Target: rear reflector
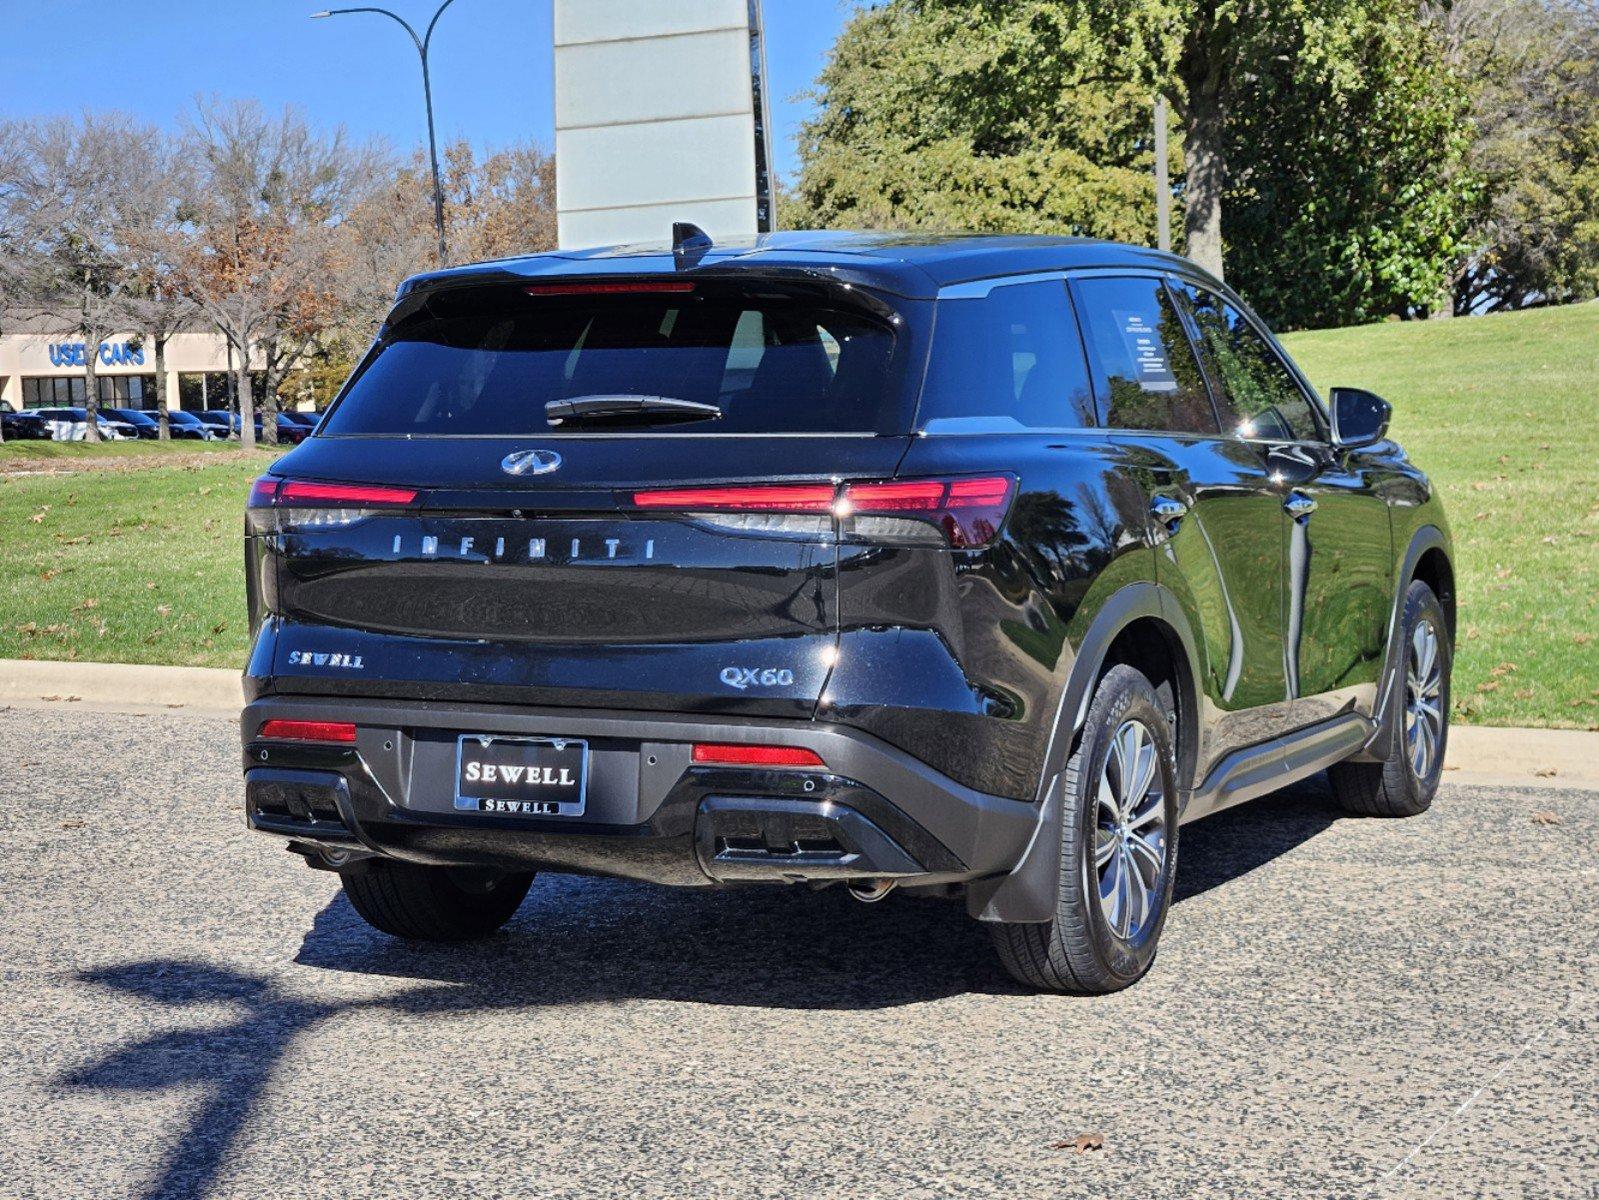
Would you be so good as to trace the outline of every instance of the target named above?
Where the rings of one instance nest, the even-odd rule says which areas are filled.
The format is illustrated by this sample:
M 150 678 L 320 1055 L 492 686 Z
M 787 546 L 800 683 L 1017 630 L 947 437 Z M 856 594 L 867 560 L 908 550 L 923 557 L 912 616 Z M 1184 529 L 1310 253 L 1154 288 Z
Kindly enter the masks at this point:
M 666 279 L 662 280 L 609 281 L 572 283 L 557 283 L 528 285 L 523 289 L 526 294 L 533 296 L 557 296 L 574 295 L 688 293 L 694 289 L 695 283 L 687 280 Z
M 356 739 L 356 727 L 353 723 L 271 719 L 261 725 L 258 735 L 260 739 L 336 743 L 353 743 Z
M 637 507 L 686 511 L 754 511 L 831 512 L 837 489 L 831 484 L 802 484 L 798 485 L 761 485 L 673 489 L 634 492 L 633 501 Z
M 692 750 L 692 761 L 697 764 L 797 767 L 819 767 L 824 765 L 823 760 L 813 751 L 804 748 L 755 745 L 695 743 Z

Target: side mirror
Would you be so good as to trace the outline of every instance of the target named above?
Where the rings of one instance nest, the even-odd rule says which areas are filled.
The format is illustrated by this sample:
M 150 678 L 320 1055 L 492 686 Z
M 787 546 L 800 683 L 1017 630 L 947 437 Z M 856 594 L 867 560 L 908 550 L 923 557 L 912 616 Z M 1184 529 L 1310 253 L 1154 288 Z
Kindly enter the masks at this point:
M 1392 411 L 1391 405 L 1375 393 L 1357 388 L 1334 387 L 1331 392 L 1332 439 L 1334 445 L 1341 448 L 1357 448 L 1370 445 L 1383 439 L 1386 435 Z

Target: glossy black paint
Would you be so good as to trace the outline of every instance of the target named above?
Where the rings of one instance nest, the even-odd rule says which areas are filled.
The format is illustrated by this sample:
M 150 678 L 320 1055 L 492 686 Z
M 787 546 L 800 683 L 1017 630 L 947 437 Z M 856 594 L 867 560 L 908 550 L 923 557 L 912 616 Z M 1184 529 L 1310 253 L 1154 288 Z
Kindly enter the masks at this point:
M 1197 284 L 1243 302 L 1184 260 L 1152 251 L 1081 240 L 803 234 L 716 247 L 685 270 L 666 252 L 610 251 L 547 255 L 418 276 L 400 289 L 399 311 L 423 302 L 432 290 L 488 280 L 660 276 L 815 282 L 894 321 L 905 348 L 903 426 L 868 436 L 721 436 L 708 432 L 557 433 L 519 438 L 310 437 L 273 467 L 281 478 L 416 487 L 416 504 L 342 528 L 252 532 L 246 553 L 255 641 L 246 681 L 250 695 L 285 712 L 328 715 L 370 702 L 416 704 L 402 735 L 419 746 L 477 727 L 484 705 L 572 722 L 594 719 L 753 721 L 800 733 L 854 731 L 941 779 L 945 802 L 1024 805 L 1035 825 L 1052 820 L 1050 794 L 1107 657 L 1169 654 L 1184 791 L 1216 797 L 1242 751 L 1296 741 L 1318 749 L 1381 733 L 1399 594 L 1416 571 L 1449 571 L 1449 530 L 1428 480 L 1391 440 L 1356 446 L 1194 434 L 1084 427 L 1077 412 L 1052 429 L 928 433 L 913 416 L 941 290 L 1012 275 L 1109 271 Z M 634 488 L 987 475 L 1014 476 L 1018 490 L 998 538 L 981 550 L 852 541 L 826 516 L 801 532 L 749 531 L 684 514 L 639 511 L 630 500 Z M 972 867 L 973 910 L 993 920 L 1043 920 L 1052 876 L 1023 846 L 1048 846 L 1005 825 L 1003 866 Z M 670 882 L 708 882 L 694 858 L 692 805 L 647 853 L 592 861 L 552 848 L 543 863 L 556 869 L 595 869 Z M 891 787 L 878 793 L 965 865 L 990 859 L 930 816 Z M 561 470 L 531 482 L 499 469 L 510 451 L 558 447 Z M 726 667 L 758 667 L 778 683 L 740 689 L 723 682 Z M 435 836 L 467 861 L 482 860 L 484 838 Z M 621 739 L 613 770 L 640 772 L 638 740 Z M 1165 521 L 1151 512 L 1162 497 L 1181 501 L 1182 515 Z M 1260 754 L 1285 772 L 1316 758 Z M 1315 503 L 1308 517 L 1289 514 L 1294 497 Z

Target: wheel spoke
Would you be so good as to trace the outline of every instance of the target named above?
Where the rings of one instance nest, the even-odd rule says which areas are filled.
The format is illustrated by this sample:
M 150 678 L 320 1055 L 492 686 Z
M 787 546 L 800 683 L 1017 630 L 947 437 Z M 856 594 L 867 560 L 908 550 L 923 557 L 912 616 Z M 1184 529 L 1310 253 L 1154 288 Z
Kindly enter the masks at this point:
M 1126 857 L 1126 868 L 1124 872 L 1128 879 L 1129 893 L 1129 903 L 1127 924 L 1122 936 L 1129 936 L 1136 930 L 1143 926 L 1147 918 L 1149 906 L 1149 890 L 1141 872 L 1134 861 L 1130 850 L 1123 850 Z
M 1114 931 L 1120 932 L 1123 906 L 1123 859 L 1118 842 L 1100 880 L 1100 893 L 1101 907 L 1106 921 Z
M 1119 844 L 1117 837 L 1112 831 L 1102 827 L 1097 830 L 1097 836 L 1095 854 L 1095 866 L 1097 870 L 1102 870 L 1110 861 L 1117 851 Z
M 1128 826 L 1129 831 L 1136 831 L 1164 816 L 1164 804 L 1163 797 L 1160 793 L 1156 792 L 1147 796 L 1148 802 L 1142 810 L 1129 821 Z
M 1128 840 L 1127 844 L 1130 855 L 1135 859 L 1141 856 L 1149 865 L 1153 882 L 1157 887 L 1164 862 L 1164 853 L 1160 844 L 1147 837 L 1133 834 Z
M 1108 817 L 1111 824 L 1117 823 L 1120 819 L 1120 808 L 1117 802 L 1114 789 L 1109 778 L 1107 765 L 1107 771 L 1101 774 L 1097 800 L 1101 814 Z

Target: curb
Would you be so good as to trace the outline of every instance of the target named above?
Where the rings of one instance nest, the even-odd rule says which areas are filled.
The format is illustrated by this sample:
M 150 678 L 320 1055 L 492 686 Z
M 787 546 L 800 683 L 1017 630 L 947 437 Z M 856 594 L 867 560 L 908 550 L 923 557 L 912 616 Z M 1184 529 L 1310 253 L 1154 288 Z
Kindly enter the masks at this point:
M 108 705 L 147 708 L 185 708 L 215 710 L 236 714 L 243 706 L 242 678 L 238 671 L 221 669 L 83 662 L 0 659 L 0 702 L 75 701 L 94 707 Z
M 82 662 L 0 659 L 0 703 L 78 702 L 90 708 L 137 709 L 181 708 L 236 715 L 244 705 L 241 673 L 223 669 Z M 1599 732 L 1549 729 L 1451 726 L 1444 782 L 1465 786 L 1503 786 L 1565 788 L 1599 791 Z

